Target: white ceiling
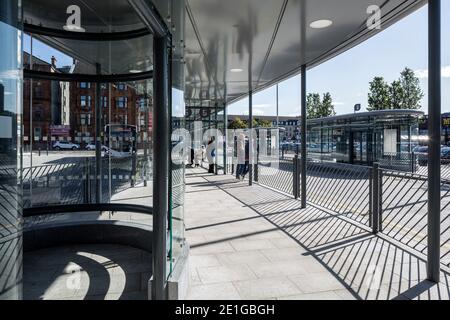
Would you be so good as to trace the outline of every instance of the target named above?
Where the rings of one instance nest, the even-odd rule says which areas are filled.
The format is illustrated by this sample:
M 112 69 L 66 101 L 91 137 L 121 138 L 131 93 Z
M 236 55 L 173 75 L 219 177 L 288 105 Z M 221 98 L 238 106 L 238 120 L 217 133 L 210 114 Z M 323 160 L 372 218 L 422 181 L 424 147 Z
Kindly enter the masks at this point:
M 368 30 L 367 25 L 367 9 L 371 4 L 381 7 L 383 29 L 425 4 L 426 0 L 226 0 L 186 0 L 187 11 L 186 24 L 186 97 L 193 99 L 220 99 L 227 95 L 228 102 L 239 99 L 248 95 L 249 90 L 257 91 L 299 72 L 300 65 L 305 64 L 310 68 L 354 46 L 376 34 L 380 30 Z M 331 19 L 334 25 L 325 29 L 313 29 L 309 27 L 310 23 L 320 19 Z M 230 69 L 243 69 L 241 73 L 231 73 Z

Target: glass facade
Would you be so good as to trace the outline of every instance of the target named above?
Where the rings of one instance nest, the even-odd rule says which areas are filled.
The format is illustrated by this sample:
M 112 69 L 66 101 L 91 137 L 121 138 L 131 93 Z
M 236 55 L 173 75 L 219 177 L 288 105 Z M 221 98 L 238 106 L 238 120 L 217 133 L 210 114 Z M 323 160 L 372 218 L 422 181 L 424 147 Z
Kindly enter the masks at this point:
M 418 145 L 419 127 L 419 119 L 423 117 L 423 112 L 403 110 L 383 111 L 326 118 L 308 121 L 308 139 L 307 143 L 308 155 L 312 160 L 320 160 L 363 165 L 371 165 L 375 162 L 380 162 L 381 165 L 399 169 L 404 165 L 407 170 L 411 169 L 411 155 L 414 148 Z
M 26 1 L 22 10 L 19 0 L 0 3 L 0 32 L 3 49 L 0 53 L 0 103 L 1 199 L 0 214 L 0 298 L 21 299 L 22 248 L 22 233 L 50 222 L 58 224 L 92 221 L 117 221 L 152 226 L 152 214 L 96 210 L 96 205 L 127 205 L 148 207 L 150 213 L 154 195 L 153 184 L 153 79 L 153 36 L 126 0 L 114 2 L 95 2 L 94 7 L 86 5 L 84 1 L 61 1 L 50 6 L 44 1 Z M 184 0 L 162 1 L 161 15 L 172 32 L 171 71 L 170 124 L 169 129 L 185 126 L 184 81 Z M 171 275 L 185 248 L 184 223 L 184 166 L 171 165 L 169 172 L 169 203 L 167 239 L 167 278 Z M 74 213 L 54 213 L 34 216 L 28 213 L 60 206 L 72 206 Z M 92 205 L 92 212 L 81 214 L 76 213 L 76 205 Z M 67 9 L 73 7 L 74 19 L 68 19 Z M 72 36 L 67 36 L 67 31 L 75 31 Z
M 20 25 L 21 14 L 20 1 L 14 0 L 10 1 L 1 1 L 0 6 L 0 44 L 2 48 L 0 52 L 0 204 L 0 300 L 7 299 L 18 299 L 22 298 L 21 284 L 22 280 L 22 242 L 21 189 L 20 185 L 21 165 L 21 154 L 22 96 L 22 80 L 21 76 L 22 62 L 22 33 Z

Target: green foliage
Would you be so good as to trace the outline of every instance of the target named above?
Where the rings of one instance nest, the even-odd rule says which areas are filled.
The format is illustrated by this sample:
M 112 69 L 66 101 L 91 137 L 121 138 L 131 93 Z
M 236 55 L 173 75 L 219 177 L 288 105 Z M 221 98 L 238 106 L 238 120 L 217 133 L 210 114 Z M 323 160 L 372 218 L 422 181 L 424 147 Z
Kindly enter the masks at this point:
M 389 109 L 402 109 L 403 107 L 403 103 L 404 91 L 400 81 L 394 81 L 389 88 Z
M 335 115 L 335 111 L 333 106 L 331 94 L 328 92 L 323 95 L 323 99 L 321 100 L 320 94 L 316 93 L 312 93 L 308 94 L 307 99 L 307 119 L 315 119 L 327 117 Z
M 403 92 L 402 105 L 402 109 L 421 109 L 420 101 L 424 96 L 424 94 L 420 87 L 420 81 L 415 75 L 414 71 L 408 68 L 405 68 L 401 75 L 400 81 Z
M 272 122 L 267 120 L 259 119 L 255 119 L 256 123 L 255 125 L 254 123 L 254 127 L 259 128 L 271 128 L 272 126 Z
M 386 82 L 383 77 L 375 77 L 373 81 L 369 83 L 370 87 L 370 92 L 368 96 L 368 106 L 367 110 L 370 111 L 390 109 L 390 90 L 389 86 Z
M 249 126 L 247 126 L 247 122 L 242 120 L 238 117 L 236 117 L 229 125 L 228 129 L 245 129 Z
M 248 120 L 243 120 L 238 117 L 237 117 L 229 124 L 228 128 L 231 129 L 247 129 L 248 127 Z M 253 128 L 271 128 L 272 126 L 272 122 L 267 120 L 260 119 L 254 118 L 253 121 Z
M 392 109 L 421 109 L 420 101 L 424 96 L 424 94 L 420 87 L 420 80 L 415 75 L 414 71 L 406 67 L 401 73 L 400 79 L 394 82 L 390 85 L 387 84 L 382 77 L 375 77 L 373 81 L 370 84 L 370 92 L 368 96 L 368 111 Z

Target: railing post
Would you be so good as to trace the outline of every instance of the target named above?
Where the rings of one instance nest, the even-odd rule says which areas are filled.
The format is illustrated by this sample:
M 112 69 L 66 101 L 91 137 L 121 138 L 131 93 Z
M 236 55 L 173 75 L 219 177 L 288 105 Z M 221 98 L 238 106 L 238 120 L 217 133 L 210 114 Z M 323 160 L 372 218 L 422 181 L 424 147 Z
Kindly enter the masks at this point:
M 373 225 L 373 189 L 374 191 L 373 185 L 374 171 L 372 168 L 369 173 L 369 226 L 372 227 Z
M 441 176 L 440 155 L 441 149 L 440 145 L 441 141 L 441 99 L 442 95 L 441 88 L 442 81 L 441 74 L 441 0 L 430 0 L 428 3 L 428 34 L 429 64 L 428 68 L 429 72 L 428 80 L 429 96 L 428 109 L 429 113 L 428 128 L 429 143 L 428 154 L 428 204 L 427 227 L 427 280 L 438 283 L 440 279 L 441 213 Z
M 372 230 L 374 234 L 377 234 L 380 230 L 379 231 L 380 221 L 380 200 L 379 202 L 380 194 L 380 171 L 378 162 L 373 164 L 372 181 L 373 185 L 372 188 L 372 223 Z
M 300 160 L 298 155 L 295 155 L 293 161 L 293 191 L 295 199 L 298 199 L 300 196 Z

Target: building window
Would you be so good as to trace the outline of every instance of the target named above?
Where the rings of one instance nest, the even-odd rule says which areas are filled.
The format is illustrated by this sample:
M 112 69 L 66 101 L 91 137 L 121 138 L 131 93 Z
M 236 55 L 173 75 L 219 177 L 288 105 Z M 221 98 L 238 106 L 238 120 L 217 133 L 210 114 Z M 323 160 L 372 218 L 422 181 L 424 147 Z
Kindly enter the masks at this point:
M 81 125 L 91 125 L 91 114 L 84 113 L 80 115 L 80 121 Z
M 91 96 L 86 96 L 82 95 L 81 97 L 80 95 L 80 103 L 81 107 L 86 108 L 90 108 L 91 106 Z
M 145 98 L 141 98 L 139 101 L 139 107 L 142 112 L 144 112 L 146 109 L 147 105 L 146 100 Z
M 91 84 L 86 82 L 80 82 L 79 87 L 82 89 L 89 89 L 91 88 Z
M 117 97 L 116 100 L 116 107 L 119 108 L 126 108 L 127 106 L 127 98 L 125 97 Z
M 102 96 L 102 105 L 104 108 L 108 107 L 108 97 L 106 96 Z
M 125 91 L 126 89 L 126 84 L 122 83 L 118 83 L 120 84 L 117 84 L 117 89 L 120 91 Z
M 40 141 L 41 139 L 42 133 L 42 129 L 39 127 L 35 127 L 34 130 L 34 137 L 36 141 Z
M 38 82 L 35 87 L 34 90 L 34 97 L 38 99 L 42 99 L 43 97 L 43 90 L 40 82 Z

